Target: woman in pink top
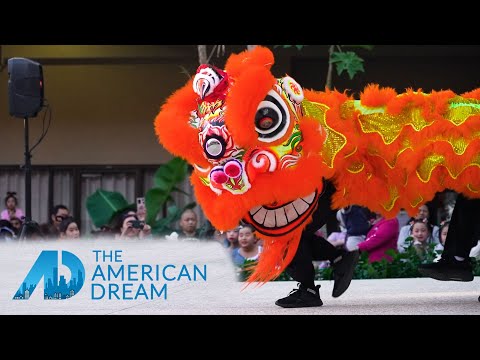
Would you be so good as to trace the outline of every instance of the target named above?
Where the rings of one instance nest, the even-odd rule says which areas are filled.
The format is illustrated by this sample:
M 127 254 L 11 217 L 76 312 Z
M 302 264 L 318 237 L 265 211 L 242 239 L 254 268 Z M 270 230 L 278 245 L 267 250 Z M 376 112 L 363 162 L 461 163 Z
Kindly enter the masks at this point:
M 389 255 L 385 254 L 386 251 L 392 249 L 397 251 L 397 242 L 399 231 L 399 223 L 397 218 L 387 219 L 377 215 L 377 218 L 369 232 L 367 234 L 366 240 L 358 244 L 359 251 L 367 251 L 369 254 L 369 263 L 380 261 L 384 258 L 389 262 L 393 259 Z
M 1 212 L 0 216 L 2 220 L 6 220 L 10 221 L 11 218 L 15 217 L 23 221 L 24 215 L 23 211 L 19 208 L 17 208 L 18 203 L 15 192 L 7 192 L 7 195 L 4 202 L 5 202 L 5 209 Z

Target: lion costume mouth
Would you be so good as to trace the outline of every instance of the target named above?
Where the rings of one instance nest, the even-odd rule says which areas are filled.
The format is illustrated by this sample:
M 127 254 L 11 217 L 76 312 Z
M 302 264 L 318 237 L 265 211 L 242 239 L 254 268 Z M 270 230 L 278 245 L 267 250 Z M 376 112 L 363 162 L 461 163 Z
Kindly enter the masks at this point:
M 276 204 L 257 206 L 251 209 L 245 217 L 244 221 L 254 226 L 262 234 L 270 236 L 281 236 L 292 231 L 303 223 L 312 213 L 315 209 L 319 195 L 316 190 L 308 195 L 280 205 Z

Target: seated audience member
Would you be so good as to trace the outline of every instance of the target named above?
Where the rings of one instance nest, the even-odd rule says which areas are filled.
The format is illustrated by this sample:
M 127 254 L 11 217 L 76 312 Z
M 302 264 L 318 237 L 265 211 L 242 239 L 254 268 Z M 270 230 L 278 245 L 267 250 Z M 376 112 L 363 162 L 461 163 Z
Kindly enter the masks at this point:
M 411 229 L 412 229 L 412 225 L 415 219 L 419 219 L 421 220 L 425 219 L 429 220 L 432 217 L 429 210 L 428 206 L 426 204 L 419 206 L 418 212 L 416 216 L 410 220 L 409 224 L 402 227 L 398 236 L 397 244 L 397 248 L 399 252 L 404 252 L 407 247 L 405 241 L 407 238 L 412 236 Z M 432 243 L 437 244 L 439 243 L 439 227 L 435 225 L 429 221 L 429 224 L 433 226 L 429 236 L 428 243 Z
M 411 237 L 412 237 L 410 246 L 413 246 L 417 253 L 419 257 L 423 258 L 427 252 L 429 243 L 429 239 L 431 239 L 431 230 L 432 228 L 427 219 L 415 219 L 411 227 Z
M 345 245 L 346 232 L 333 232 L 327 237 L 327 241 L 331 243 L 333 246 L 337 247 L 341 247 Z
M 130 210 L 126 212 L 131 215 L 136 216 L 137 218 L 141 223 L 141 230 L 140 237 L 144 238 L 152 235 L 152 230 L 151 226 L 146 223 L 145 220 L 145 216 L 141 215 L 138 215 L 138 211 L 136 212 L 132 210 Z
M 232 251 L 235 249 L 239 248 L 239 244 L 238 240 L 239 234 L 239 227 L 236 228 L 231 230 L 226 231 L 224 235 L 223 242 L 223 246 L 229 250 Z
M 199 229 L 197 229 L 197 225 L 198 221 L 197 214 L 191 209 L 186 209 L 182 214 L 179 223 L 179 230 L 177 231 L 179 239 L 185 239 L 189 238 L 198 240 L 200 235 Z
M 0 219 L 0 241 L 9 241 L 13 240 L 17 238 L 14 231 L 13 227 L 9 221 L 7 220 L 2 219 L 1 221 Z
M 6 196 L 4 201 L 5 205 L 5 209 L 1 212 L 0 217 L 2 220 L 6 220 L 11 221 L 13 217 L 23 220 L 24 216 L 24 215 L 23 211 L 19 208 L 18 207 L 18 200 L 16 196 L 16 192 L 7 192 L 7 196 Z
M 139 220 L 136 214 L 132 211 L 128 211 L 118 215 L 115 221 L 114 231 L 116 239 L 140 239 L 145 238 L 150 236 L 151 230 L 150 226 Z
M 410 220 L 410 218 L 408 214 L 404 208 L 401 208 L 397 215 L 397 218 L 399 222 L 399 227 L 400 229 L 404 226 L 408 224 Z
M 446 239 L 448 233 L 449 225 L 449 221 L 445 221 L 440 224 L 439 237 L 439 243 L 435 246 L 434 251 L 438 252 L 436 253 L 441 253 L 444 249 L 444 247 Z
M 218 230 L 216 230 L 208 219 L 205 219 L 203 225 L 199 226 L 198 231 L 198 238 L 202 240 L 206 240 L 210 241 L 211 240 L 215 240 L 216 232 Z
M 30 240 L 42 240 L 45 238 L 43 233 L 38 225 L 39 224 L 34 223 L 26 227 L 25 231 L 22 230 L 25 239 Z
M 80 231 L 77 223 L 74 219 L 73 217 L 68 217 L 64 219 L 63 219 L 59 226 L 60 235 L 59 239 L 78 239 L 80 236 Z
M 367 208 L 356 205 L 352 205 L 341 209 L 341 214 L 346 231 L 345 243 L 345 247 L 348 251 L 352 251 L 357 248 L 358 244 L 364 241 L 369 230 L 371 226 L 370 221 L 371 216 L 370 212 Z
M 261 246 L 258 245 L 258 239 L 255 235 L 255 231 L 252 226 L 247 224 L 240 226 L 238 236 L 239 248 L 233 250 L 232 255 L 232 259 L 235 266 L 242 267 L 246 260 L 257 260 L 262 250 Z
M 50 212 L 50 217 L 49 222 L 40 225 L 40 229 L 44 237 L 49 238 L 58 239 L 60 235 L 59 224 L 66 218 L 70 216 L 69 209 L 64 205 L 60 204 L 53 207 Z
M 333 232 L 328 235 L 327 240 L 329 242 L 334 246 L 337 247 L 341 247 L 345 244 L 346 234 L 346 230 L 342 214 L 342 210 L 338 210 L 336 214 L 336 216 L 340 230 L 339 232 Z
M 10 221 L 11 224 L 16 236 L 18 237 L 20 234 L 20 233 L 22 226 L 22 222 L 19 218 L 15 217 L 12 217 Z
M 365 241 L 359 243 L 357 248 L 361 251 L 366 251 L 369 255 L 369 263 L 376 262 L 386 259 L 388 262 L 392 261 L 391 256 L 387 255 L 386 251 L 391 249 L 396 250 L 399 229 L 398 220 L 396 217 L 392 219 L 385 219 L 378 213 L 373 223 L 372 227 L 367 234 Z

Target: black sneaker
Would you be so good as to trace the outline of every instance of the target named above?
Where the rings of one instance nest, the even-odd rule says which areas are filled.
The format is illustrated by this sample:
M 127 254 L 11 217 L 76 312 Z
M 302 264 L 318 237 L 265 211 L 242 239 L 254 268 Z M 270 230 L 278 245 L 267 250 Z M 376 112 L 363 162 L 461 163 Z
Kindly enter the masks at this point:
M 349 252 L 345 252 L 334 260 L 332 263 L 334 283 L 332 294 L 334 298 L 341 296 L 348 288 L 351 282 L 354 273 L 355 267 L 358 262 L 359 258 L 359 250 Z
M 426 264 L 419 265 L 418 269 L 421 274 L 437 280 L 444 281 L 459 281 L 466 282 L 473 281 L 474 277 L 472 267 L 469 260 L 459 261 L 454 258 L 439 258 L 441 259 L 437 262 Z
M 274 303 L 281 307 L 287 308 L 291 308 L 312 307 L 322 306 L 324 304 L 320 298 L 319 291 L 320 285 L 315 286 L 315 289 L 307 288 L 303 286 L 299 283 L 299 288 L 292 290 L 288 296 L 284 298 L 278 300 Z

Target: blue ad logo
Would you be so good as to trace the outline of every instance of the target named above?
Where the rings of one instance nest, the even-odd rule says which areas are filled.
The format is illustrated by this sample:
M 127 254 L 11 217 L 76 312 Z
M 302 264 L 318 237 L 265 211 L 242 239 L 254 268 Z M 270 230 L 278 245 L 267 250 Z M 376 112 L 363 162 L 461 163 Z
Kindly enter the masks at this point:
M 70 298 L 76 295 L 81 289 L 84 283 L 85 277 L 85 269 L 80 259 L 75 255 L 67 251 L 62 251 L 62 264 L 69 268 L 71 275 L 70 282 L 66 282 L 65 276 L 58 274 L 58 251 L 42 251 L 12 299 L 17 300 L 28 300 L 32 295 L 36 287 L 43 277 L 44 281 L 44 299 L 53 300 L 61 300 Z

